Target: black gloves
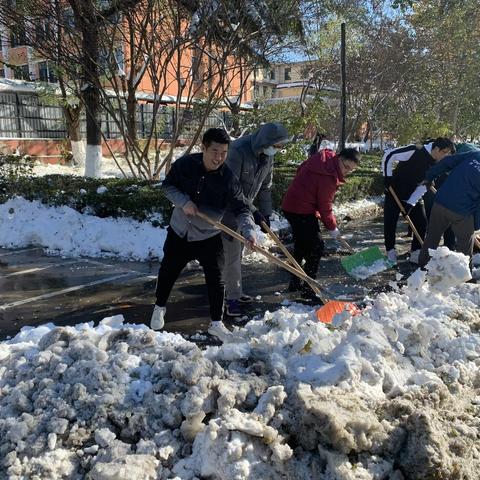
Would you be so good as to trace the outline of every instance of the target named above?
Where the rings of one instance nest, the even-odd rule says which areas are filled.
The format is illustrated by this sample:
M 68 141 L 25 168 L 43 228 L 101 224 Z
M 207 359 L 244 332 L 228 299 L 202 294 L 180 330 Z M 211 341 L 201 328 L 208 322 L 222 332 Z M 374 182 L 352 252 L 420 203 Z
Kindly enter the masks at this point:
M 259 210 L 257 210 L 253 212 L 253 217 L 256 225 L 260 225 L 262 232 L 267 233 L 264 229 L 262 225 L 262 222 L 266 222 L 265 223 L 269 228 L 270 226 L 270 221 L 269 216 L 263 216 Z

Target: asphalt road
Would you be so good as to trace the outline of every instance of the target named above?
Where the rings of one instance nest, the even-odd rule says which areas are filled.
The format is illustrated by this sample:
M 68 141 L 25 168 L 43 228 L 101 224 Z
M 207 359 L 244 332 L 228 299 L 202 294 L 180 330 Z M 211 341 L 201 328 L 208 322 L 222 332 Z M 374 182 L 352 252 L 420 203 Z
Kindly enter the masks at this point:
M 108 316 L 122 314 L 127 322 L 148 324 L 151 313 L 158 263 L 122 262 L 110 259 L 68 258 L 47 255 L 41 248 L 33 247 L 15 250 L 0 248 L 0 339 L 15 335 L 23 326 L 34 326 L 50 322 L 59 325 L 73 325 L 84 322 L 97 322 Z M 182 273 L 173 291 L 167 307 L 166 330 L 190 335 L 206 330 L 209 322 L 208 304 L 202 271 L 194 265 Z M 390 281 L 395 280 L 398 273 L 409 274 L 414 270 L 408 262 L 400 262 L 397 269 L 390 269 L 363 281 L 355 280 L 347 275 L 340 264 L 341 255 L 347 252 L 337 251 L 335 245 L 327 241 L 327 254 L 321 261 L 317 278 L 332 298 L 362 300 L 368 292 L 380 290 Z M 289 278 L 289 273 L 269 263 L 252 263 L 243 266 L 244 287 L 246 292 L 261 299 L 244 307 L 245 321 L 278 308 L 284 299 L 295 301 L 295 297 L 285 293 Z M 382 222 L 379 217 L 358 222 L 351 222 L 341 229 L 353 247 L 359 249 L 383 244 Z M 409 240 L 404 235 L 407 229 L 399 223 L 401 229 L 399 233 L 400 259 L 405 259 Z

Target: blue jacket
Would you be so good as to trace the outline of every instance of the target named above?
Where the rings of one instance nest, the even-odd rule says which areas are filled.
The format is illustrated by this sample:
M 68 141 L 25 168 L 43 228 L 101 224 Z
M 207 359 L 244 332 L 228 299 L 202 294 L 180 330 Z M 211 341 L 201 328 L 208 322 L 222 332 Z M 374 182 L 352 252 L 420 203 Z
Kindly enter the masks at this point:
M 473 215 L 476 230 L 480 228 L 480 151 L 473 151 L 464 153 L 448 156 L 427 171 L 426 178 L 428 181 L 432 181 L 445 172 L 452 170 L 448 177 L 437 192 L 435 201 L 456 213 L 466 216 Z

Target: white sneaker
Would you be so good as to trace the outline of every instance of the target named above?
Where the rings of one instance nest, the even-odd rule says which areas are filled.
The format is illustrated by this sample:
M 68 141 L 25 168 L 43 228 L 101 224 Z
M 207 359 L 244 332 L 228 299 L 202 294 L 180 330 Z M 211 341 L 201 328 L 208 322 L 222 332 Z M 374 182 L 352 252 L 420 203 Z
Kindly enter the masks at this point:
M 209 334 L 215 336 L 221 340 L 222 341 L 223 341 L 228 337 L 232 334 L 231 333 L 226 327 L 223 323 L 222 321 L 211 321 L 208 331 Z
M 392 250 L 387 251 L 387 259 L 391 262 L 395 264 L 397 263 L 397 257 L 395 249 L 390 249 Z
M 155 305 L 152 315 L 150 324 L 150 328 L 154 330 L 161 330 L 164 326 L 164 318 L 166 311 L 166 307 L 161 307 L 157 305 Z
M 415 250 L 410 253 L 410 257 L 409 259 L 410 263 L 418 264 L 419 263 L 419 259 L 420 251 L 422 250 Z

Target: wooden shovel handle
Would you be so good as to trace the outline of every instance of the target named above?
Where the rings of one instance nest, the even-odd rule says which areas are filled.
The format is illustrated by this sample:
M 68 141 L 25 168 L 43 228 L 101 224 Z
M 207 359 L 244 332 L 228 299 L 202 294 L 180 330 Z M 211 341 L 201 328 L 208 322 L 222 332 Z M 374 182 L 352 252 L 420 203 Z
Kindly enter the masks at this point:
M 257 245 L 251 246 L 253 250 L 258 252 L 267 257 L 272 262 L 285 269 L 294 275 L 310 284 L 315 284 L 320 289 L 322 288 L 315 280 L 305 274 L 305 273 L 298 270 L 289 264 L 279 259 L 268 251 Z M 246 239 L 240 234 L 221 223 L 212 219 L 202 212 L 197 212 L 197 216 L 198 216 L 208 223 L 216 227 L 220 230 L 241 242 L 242 243 L 250 246 Z M 326 304 L 327 300 L 319 297 L 322 302 Z
M 416 228 L 410 218 L 407 214 L 403 206 L 403 205 L 396 194 L 392 186 L 390 186 L 389 189 L 390 192 L 400 209 L 405 218 L 412 229 L 413 232 L 420 244 L 421 245 L 423 245 L 423 241 Z
M 301 267 L 293 256 L 283 244 L 279 238 L 270 228 L 265 222 L 261 222 L 261 226 L 274 241 L 276 245 L 280 248 L 285 255 L 293 266 L 299 271 L 303 271 L 303 268 Z
M 262 221 L 261 224 L 262 227 L 267 233 L 273 239 L 276 244 L 282 251 L 290 261 L 290 262 L 297 270 L 305 275 L 306 274 L 302 267 L 298 263 L 288 250 L 283 244 L 279 238 L 270 228 L 266 223 Z M 305 280 L 317 295 L 321 295 L 321 291 L 316 282 L 311 282 L 310 280 L 314 280 L 309 277 L 308 276 L 309 280 Z

